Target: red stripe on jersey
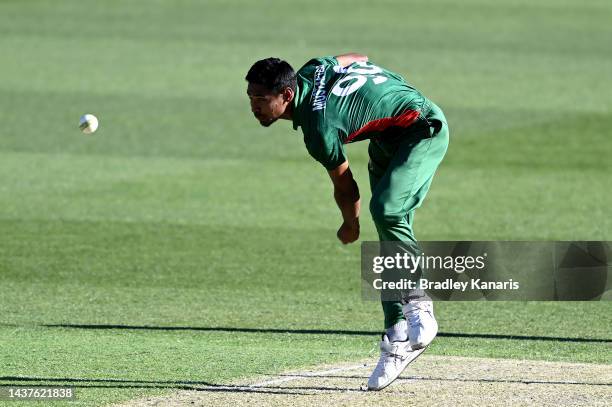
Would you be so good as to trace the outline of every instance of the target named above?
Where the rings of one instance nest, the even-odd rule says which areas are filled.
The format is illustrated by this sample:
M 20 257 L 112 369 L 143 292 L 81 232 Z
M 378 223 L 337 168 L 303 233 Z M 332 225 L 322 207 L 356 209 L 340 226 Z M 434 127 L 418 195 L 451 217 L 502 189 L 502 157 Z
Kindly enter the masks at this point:
M 370 132 L 381 132 L 391 127 L 400 127 L 404 128 L 408 127 L 418 119 L 420 112 L 415 110 L 407 110 L 398 116 L 383 118 L 371 121 L 367 123 L 358 130 L 349 135 L 344 143 L 349 143 L 360 135 Z

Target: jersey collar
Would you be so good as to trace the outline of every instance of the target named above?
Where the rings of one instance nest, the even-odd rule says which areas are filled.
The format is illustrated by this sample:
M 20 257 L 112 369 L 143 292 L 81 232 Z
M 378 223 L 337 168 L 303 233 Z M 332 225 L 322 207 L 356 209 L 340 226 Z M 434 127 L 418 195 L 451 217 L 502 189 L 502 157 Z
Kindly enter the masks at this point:
M 301 89 L 301 85 L 299 81 L 296 87 L 295 96 L 293 102 L 293 118 L 292 116 L 293 126 L 294 130 L 297 130 L 300 125 L 301 127 L 300 113 L 302 106 L 304 97 L 306 92 Z

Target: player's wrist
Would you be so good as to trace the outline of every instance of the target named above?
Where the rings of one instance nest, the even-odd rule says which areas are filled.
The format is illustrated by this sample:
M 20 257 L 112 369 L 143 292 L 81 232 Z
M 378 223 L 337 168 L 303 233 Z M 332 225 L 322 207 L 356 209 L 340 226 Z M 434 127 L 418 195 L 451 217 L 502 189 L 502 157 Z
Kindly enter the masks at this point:
M 356 218 L 346 219 L 345 218 L 344 223 L 349 227 L 352 229 L 358 229 L 360 228 L 359 219 L 358 217 L 354 217 Z

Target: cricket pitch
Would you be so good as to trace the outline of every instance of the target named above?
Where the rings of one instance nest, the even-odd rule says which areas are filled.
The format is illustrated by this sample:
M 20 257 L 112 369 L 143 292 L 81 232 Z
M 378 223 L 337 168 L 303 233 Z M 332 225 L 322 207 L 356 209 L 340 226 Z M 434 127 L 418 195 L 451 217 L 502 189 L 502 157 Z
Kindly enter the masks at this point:
M 382 391 L 376 392 L 361 390 L 375 364 L 374 360 L 330 366 L 320 366 L 309 370 L 290 372 L 226 385 L 202 386 L 193 391 L 180 391 L 164 397 L 152 397 L 133 400 L 117 405 L 126 407 L 163 406 L 208 406 L 231 405 L 270 406 L 304 406 L 323 405 L 346 406 L 395 406 L 402 405 L 443 406 L 505 405 L 510 406 L 607 406 L 612 404 L 612 365 L 565 363 L 523 360 L 476 358 L 423 355 L 407 368 L 397 381 Z

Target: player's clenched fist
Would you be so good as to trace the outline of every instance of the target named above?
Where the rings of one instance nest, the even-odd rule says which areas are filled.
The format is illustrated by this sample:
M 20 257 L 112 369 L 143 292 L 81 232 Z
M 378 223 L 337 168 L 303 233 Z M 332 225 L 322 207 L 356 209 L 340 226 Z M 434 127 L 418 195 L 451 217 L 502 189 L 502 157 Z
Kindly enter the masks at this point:
M 359 237 L 360 229 L 358 220 L 348 223 L 345 221 L 338 230 L 337 235 L 338 239 L 344 244 L 355 242 Z

